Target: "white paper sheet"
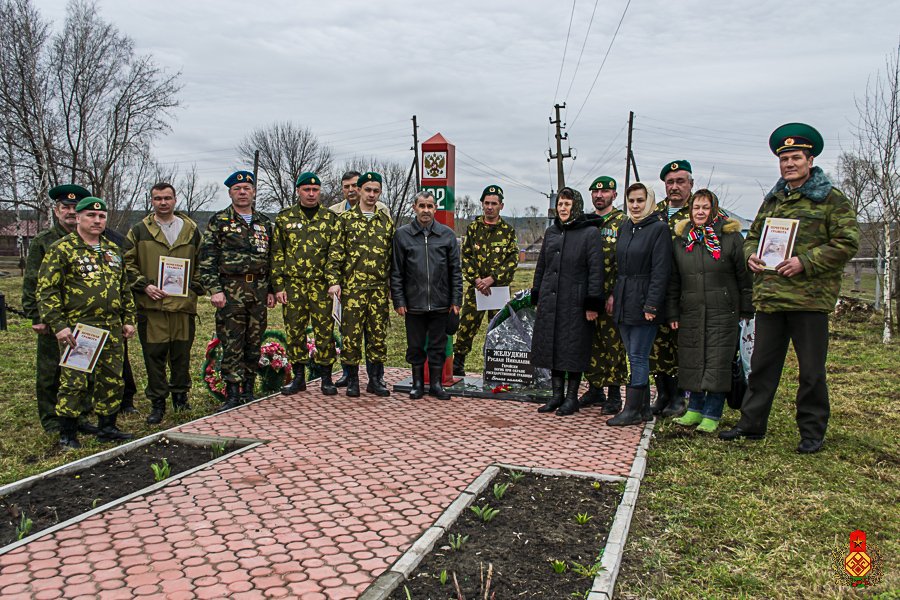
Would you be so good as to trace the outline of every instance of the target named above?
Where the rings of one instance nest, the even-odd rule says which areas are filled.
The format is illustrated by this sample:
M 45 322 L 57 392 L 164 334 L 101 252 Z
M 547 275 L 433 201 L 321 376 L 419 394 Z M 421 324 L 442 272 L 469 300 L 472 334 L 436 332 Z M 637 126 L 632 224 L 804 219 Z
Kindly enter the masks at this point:
M 495 310 L 501 309 L 510 301 L 510 293 L 509 286 L 490 287 L 491 295 L 485 295 L 476 289 L 475 291 L 476 299 L 476 307 L 478 311 Z

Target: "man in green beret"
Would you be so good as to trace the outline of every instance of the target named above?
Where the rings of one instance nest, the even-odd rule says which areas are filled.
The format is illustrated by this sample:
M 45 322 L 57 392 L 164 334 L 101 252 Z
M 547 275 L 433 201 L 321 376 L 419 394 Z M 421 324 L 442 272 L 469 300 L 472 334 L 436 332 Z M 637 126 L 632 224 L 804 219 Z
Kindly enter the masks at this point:
M 384 380 L 384 363 L 387 358 L 387 333 L 389 321 L 389 283 L 394 225 L 389 216 L 377 208 L 383 181 L 380 173 L 366 172 L 357 179 L 361 197 L 355 208 L 340 215 L 340 240 L 333 248 L 340 275 L 340 285 L 331 286 L 329 293 L 340 298 L 342 305 L 342 350 L 341 361 L 348 372 L 346 395 L 354 398 L 360 396 L 359 367 L 362 360 L 364 346 L 368 379 L 365 391 L 382 397 L 389 396 L 390 392 Z
M 49 192 L 49 197 L 55 202 L 53 207 L 54 223 L 47 229 L 35 236 L 31 242 L 28 250 L 22 288 L 22 304 L 26 318 L 31 319 L 33 331 L 37 334 L 37 354 L 35 372 L 38 415 L 43 429 L 48 432 L 57 432 L 59 428 L 55 408 L 58 394 L 60 369 L 58 365 L 60 358 L 60 350 L 59 345 L 48 325 L 41 318 L 36 293 L 40 265 L 51 245 L 76 229 L 76 205 L 81 199 L 90 196 L 90 191 L 78 185 L 68 184 L 54 187 Z
M 799 364 L 798 390 L 796 397 L 796 419 L 801 438 L 797 452 L 814 453 L 822 449 L 830 413 L 826 374 L 826 361 L 829 335 L 828 316 L 834 309 L 840 289 L 843 269 L 858 250 L 859 230 L 853 203 L 828 178 L 820 167 L 814 166 L 814 158 L 822 152 L 824 144 L 821 134 L 811 126 L 800 123 L 788 123 L 776 129 L 770 136 L 769 147 L 778 158 L 781 177 L 765 197 L 744 244 L 744 253 L 754 277 L 755 336 L 748 387 L 743 399 L 740 419 L 735 427 L 719 434 L 720 439 L 731 441 L 742 437 L 756 440 L 764 438 L 774 397 L 779 385 L 789 342 L 793 345 Z M 768 218 L 791 219 L 796 227 L 794 244 L 790 257 L 775 264 L 766 263 L 757 251 Z
M 321 381 L 320 388 L 325 395 L 334 395 L 338 392 L 332 381 L 332 370 L 336 355 L 333 333 L 332 302 L 327 289 L 339 283 L 339 268 L 332 247 L 338 241 L 339 231 L 338 215 L 320 205 L 321 180 L 314 172 L 304 172 L 296 180 L 297 204 L 281 211 L 276 218 L 273 245 L 272 272 L 276 300 L 283 305 L 284 322 L 287 335 L 287 351 L 293 367 L 293 381 L 282 389 L 283 394 L 290 395 L 306 389 L 305 365 L 308 361 L 315 364 Z M 311 349 L 307 344 L 307 325 L 311 325 Z
M 131 439 L 132 435 L 119 430 L 116 424 L 122 394 L 123 340 L 135 334 L 135 307 L 122 254 L 117 246 L 102 236 L 107 221 L 107 205 L 102 199 L 88 196 L 79 201 L 76 207 L 76 229 L 51 246 L 41 264 L 36 291 L 41 318 L 62 346 L 74 348 L 78 345 L 74 333 L 76 324 L 90 325 L 109 331 L 92 373 L 68 368 L 61 368 L 56 412 L 60 434 L 60 444 L 65 449 L 80 448 L 77 436 L 78 417 L 93 408 L 99 419 L 98 438 L 105 441 Z
M 221 343 L 223 352 L 220 370 L 226 386 L 226 399 L 220 411 L 234 408 L 254 400 L 254 389 L 260 356 L 261 339 L 267 325 L 267 308 L 275 307 L 275 299 L 270 280 L 273 228 L 271 220 L 253 207 L 256 191 L 254 174 L 248 171 L 236 171 L 225 180 L 232 205 L 212 215 L 202 238 L 198 258 L 198 277 L 201 284 L 210 295 L 210 302 L 216 309 L 216 334 Z
M 482 323 L 485 311 L 477 311 L 476 290 L 484 295 L 490 295 L 492 286 L 510 286 L 518 264 L 518 244 L 515 229 L 500 217 L 504 198 L 503 189 L 494 183 L 485 188 L 480 197 L 483 213 L 468 225 L 461 251 L 463 279 L 468 285 L 464 296 L 460 314 L 460 323 L 454 347 L 453 374 L 459 376 L 465 376 L 465 360 L 472 347 L 473 341 Z M 487 311 L 489 322 L 497 311 Z
M 616 278 L 616 244 L 619 228 L 625 216 L 624 212 L 615 207 L 614 202 L 617 197 L 617 181 L 610 176 L 600 176 L 593 181 L 590 187 L 591 197 L 595 210 L 595 214 L 602 218 L 601 230 L 604 261 L 604 296 L 606 303 L 606 310 L 600 313 L 594 324 L 595 329 L 590 368 L 585 376 L 590 386 L 580 399 L 581 408 L 595 404 L 602 404 L 602 414 L 616 414 L 622 409 L 621 387 L 628 382 L 628 373 L 625 350 L 619 333 L 612 319 L 612 293 Z M 604 394 L 604 386 L 608 390 Z
M 677 381 L 677 332 L 664 325 L 660 325 L 651 353 L 650 362 L 657 390 L 657 398 L 652 406 L 653 414 L 668 417 L 677 417 L 682 415 L 687 408 L 684 391 L 679 388 Z M 690 161 L 682 159 L 669 162 L 661 169 L 660 178 L 665 184 L 666 198 L 657 204 L 657 210 L 666 215 L 674 239 L 674 228 L 676 223 L 691 216 L 689 208 L 694 182 Z

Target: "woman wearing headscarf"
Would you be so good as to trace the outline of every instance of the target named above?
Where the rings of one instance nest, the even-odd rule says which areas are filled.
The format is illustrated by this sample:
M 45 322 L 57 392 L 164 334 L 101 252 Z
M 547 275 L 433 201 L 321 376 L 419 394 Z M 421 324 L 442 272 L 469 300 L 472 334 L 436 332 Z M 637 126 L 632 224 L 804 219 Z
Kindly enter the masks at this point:
M 677 222 L 674 229 L 676 236 L 673 250 L 674 266 L 668 289 L 667 318 L 672 329 L 678 331 L 679 384 L 692 394 L 686 415 L 673 420 L 681 426 L 697 426 L 698 431 L 711 433 L 716 430 L 724 408 L 725 396 L 732 386 L 732 364 L 739 338 L 739 319 L 752 317 L 752 280 L 743 256 L 743 240 L 740 223 L 719 212 L 718 197 L 708 189 L 696 191 L 690 201 L 690 218 Z
M 554 222 L 545 233 L 533 280 L 532 301 L 538 306 L 533 334 L 531 362 L 537 367 L 551 369 L 552 397 L 537 411 L 543 413 L 554 411 L 560 416 L 570 415 L 578 410 L 578 390 L 582 374 L 589 368 L 594 327 L 593 323 L 604 306 L 602 238 L 598 227 L 603 221 L 594 214 L 584 215 L 581 193 L 569 188 L 562 188 L 558 195 Z
M 618 328 L 628 356 L 631 371 L 629 384 L 626 388 L 625 406 L 621 412 L 607 421 L 607 425 L 620 426 L 640 424 L 651 419 L 649 380 L 649 356 L 660 324 L 664 323 L 664 306 L 672 258 L 672 243 L 666 215 L 656 211 L 655 193 L 650 186 L 638 182 L 629 186 L 626 191 L 627 220 L 621 224 L 616 246 L 617 278 L 613 293 L 612 317 Z

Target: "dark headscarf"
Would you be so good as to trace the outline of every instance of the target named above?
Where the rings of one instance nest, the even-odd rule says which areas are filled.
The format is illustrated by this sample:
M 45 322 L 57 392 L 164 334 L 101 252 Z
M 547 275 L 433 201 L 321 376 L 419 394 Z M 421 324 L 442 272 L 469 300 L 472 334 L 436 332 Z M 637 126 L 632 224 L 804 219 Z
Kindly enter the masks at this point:
M 571 214 L 569 220 L 565 222 L 566 224 L 575 222 L 580 217 L 584 214 L 584 205 L 582 195 L 578 191 L 568 187 L 564 187 L 559 191 L 558 198 L 567 197 L 571 197 L 572 201 L 572 205 Z M 557 224 L 561 226 L 563 223 L 557 215 L 556 220 Z

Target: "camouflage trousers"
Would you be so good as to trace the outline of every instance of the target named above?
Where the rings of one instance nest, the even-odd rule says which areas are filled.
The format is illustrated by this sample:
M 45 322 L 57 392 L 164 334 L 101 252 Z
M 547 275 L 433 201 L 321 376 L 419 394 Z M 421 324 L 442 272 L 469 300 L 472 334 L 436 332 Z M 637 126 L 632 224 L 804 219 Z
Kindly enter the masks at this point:
M 124 384 L 123 378 L 124 345 L 120 326 L 98 325 L 111 331 L 98 358 L 92 373 L 87 373 L 69 368 L 60 368 L 59 390 L 55 413 L 60 417 L 76 418 L 92 410 L 99 416 L 107 416 L 117 413 L 121 403 Z
M 36 379 L 35 392 L 36 396 L 38 413 L 41 425 L 46 432 L 58 431 L 58 423 L 56 419 L 56 407 L 59 388 L 60 369 L 59 365 L 60 357 L 60 346 L 53 333 L 37 336 L 37 349 L 35 375 Z
M 677 330 L 673 330 L 666 326 L 660 325 L 654 343 L 650 356 L 650 373 L 663 373 L 677 378 L 677 338 L 678 334 Z
M 597 388 L 609 386 L 620 386 L 629 383 L 629 377 L 625 351 L 622 339 L 611 317 L 604 312 L 600 312 L 597 319 L 592 348 L 590 367 L 586 375 L 587 381 L 593 386 Z
M 333 365 L 336 356 L 333 332 L 332 303 L 324 281 L 309 281 L 289 278 L 286 287 L 288 301 L 283 308 L 284 323 L 286 331 L 288 356 L 292 362 L 306 362 L 309 356 L 307 345 L 307 325 L 311 324 L 313 340 L 315 340 L 316 352 L 313 358 L 315 363 L 321 365 Z
M 138 313 L 137 329 L 147 373 L 147 385 L 144 392 L 148 400 L 165 400 L 170 392 L 188 392 L 191 388 L 192 382 L 190 373 L 191 351 L 195 335 L 195 315 L 160 311 L 143 311 Z M 167 365 L 169 373 L 167 378 Z
M 478 311 L 476 305 L 475 287 L 472 285 L 467 288 L 463 298 L 463 302 L 460 313 L 460 322 L 458 331 L 454 340 L 454 353 L 457 355 L 468 355 L 472 349 L 473 342 L 481 326 L 485 313 L 488 317 L 488 323 L 496 315 L 497 311 Z
M 346 290 L 342 292 L 343 311 L 342 316 L 342 364 L 355 366 L 362 362 L 364 341 L 366 361 L 376 363 L 384 363 L 387 358 L 387 336 L 390 311 L 387 286 L 376 289 L 358 290 Z
M 267 308 L 265 302 L 265 291 L 257 288 L 261 283 L 254 282 L 248 283 L 238 280 L 226 282 L 224 289 L 226 297 L 226 305 L 216 311 L 216 334 L 220 341 L 222 349 L 222 358 L 220 369 L 224 381 L 233 383 L 244 381 L 248 375 L 255 374 L 258 369 L 260 354 L 261 338 L 267 326 Z

